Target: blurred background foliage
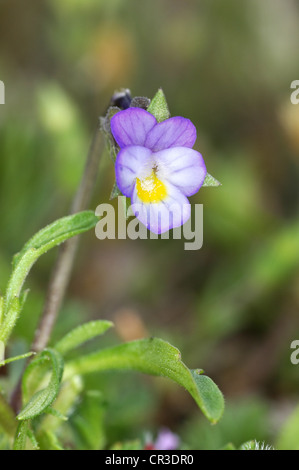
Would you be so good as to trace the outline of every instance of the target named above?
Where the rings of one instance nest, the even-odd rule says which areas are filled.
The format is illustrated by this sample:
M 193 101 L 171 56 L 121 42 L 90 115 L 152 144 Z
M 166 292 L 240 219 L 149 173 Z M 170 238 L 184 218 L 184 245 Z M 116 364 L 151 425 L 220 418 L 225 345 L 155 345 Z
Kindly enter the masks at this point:
M 204 368 L 225 394 L 227 407 L 223 420 L 212 428 L 200 414 L 189 395 L 167 381 L 131 374 L 106 374 L 90 376 L 71 418 L 75 433 L 65 424 L 62 439 L 83 448 L 95 448 L 122 440 L 137 439 L 149 432 L 156 434 L 161 427 L 167 427 L 179 434 L 185 445 L 195 449 L 218 448 L 230 441 L 237 445 L 252 438 L 283 446 L 286 438 L 279 436 L 280 429 L 295 408 L 298 400 L 298 368 L 290 363 L 290 343 L 299 336 L 299 168 L 299 108 L 290 103 L 290 83 L 298 78 L 299 6 L 297 0 L 150 0 L 26 0 L 2 0 L 0 4 L 0 78 L 6 84 L 6 104 L 0 108 L 0 261 L 0 287 L 3 292 L 9 275 L 11 258 L 40 227 L 67 213 L 84 165 L 86 154 L 100 114 L 104 113 L 115 88 L 130 87 L 134 96 L 153 96 L 159 87 L 163 87 L 172 114 L 191 118 L 198 130 L 197 148 L 204 156 L 209 172 L 222 182 L 222 188 L 203 188 L 193 199 L 193 203 L 204 203 L 204 247 L 197 252 L 183 251 L 183 241 L 98 241 L 93 233 L 84 236 L 75 270 L 53 339 L 88 319 L 102 318 L 113 320 L 116 325 L 114 332 L 101 339 L 102 345 L 153 335 L 162 337 L 179 347 L 188 366 Z M 50 253 L 39 261 L 28 282 L 31 292 L 10 346 L 10 354 L 27 352 L 43 305 L 46 288 L 56 253 Z M 107 154 L 102 158 L 97 186 L 91 208 L 108 201 L 113 183 L 113 168 Z M 11 381 L 16 383 L 23 366 L 17 363 L 1 374 L 11 373 Z M 299 418 L 293 420 L 292 435 L 299 432 Z M 94 431 L 86 434 L 86 426 Z

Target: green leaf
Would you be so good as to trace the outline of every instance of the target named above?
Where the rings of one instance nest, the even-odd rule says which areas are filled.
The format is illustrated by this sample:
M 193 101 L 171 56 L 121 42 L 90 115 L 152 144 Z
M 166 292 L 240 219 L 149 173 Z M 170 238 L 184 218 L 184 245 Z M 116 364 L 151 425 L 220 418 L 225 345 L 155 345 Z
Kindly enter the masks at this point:
M 202 186 L 203 187 L 217 187 L 221 186 L 221 183 L 208 173 L 207 173 L 206 177 Z
M 168 377 L 188 390 L 204 414 L 211 422 L 215 423 L 221 418 L 224 408 L 224 400 L 222 395 L 218 388 L 209 377 L 202 375 L 200 371 L 190 371 L 181 360 L 181 356 L 179 350 L 168 343 L 156 338 L 135 341 L 111 348 L 106 349 L 77 359 L 70 362 L 66 365 L 65 378 L 77 374 L 85 374 L 98 371 L 122 369 L 135 370 L 143 373 Z
M 62 243 L 72 237 L 92 229 L 97 224 L 98 220 L 93 211 L 84 211 L 62 218 L 47 226 L 40 231 L 33 237 L 31 238 L 19 253 L 15 255 L 13 265 L 15 270 L 25 254 L 32 249 L 38 252 L 37 258 L 48 251 L 52 248 Z
M 0 367 L 16 361 L 30 357 L 36 354 L 33 352 L 30 352 L 17 356 L 1 361 L 0 362 Z M 0 343 L 0 347 L 1 349 L 1 345 Z
M 41 358 L 47 357 L 51 364 L 52 373 L 47 387 L 35 393 L 29 402 L 19 414 L 17 417 L 18 420 L 26 420 L 31 419 L 41 414 L 46 411 L 48 407 L 50 407 L 56 398 L 58 394 L 63 373 L 64 365 L 63 359 L 61 355 L 56 351 L 51 349 L 46 349 L 41 354 Z
M 45 377 L 49 374 L 49 358 L 45 355 L 41 356 L 40 353 L 35 359 L 30 362 L 24 372 L 22 382 L 22 392 L 23 404 L 27 403 L 34 394 L 41 388 L 41 384 L 44 384 Z
M 275 447 L 279 450 L 299 450 L 298 433 L 299 435 L 299 406 L 297 406 L 283 425 L 280 431 Z
M 162 89 L 159 89 L 158 91 L 152 100 L 147 110 L 149 112 L 157 119 L 157 122 L 161 122 L 169 118 L 170 114 L 166 99 L 166 98 Z
M 191 370 L 190 373 L 191 373 L 197 388 L 194 394 L 189 389 L 186 385 L 182 384 L 189 391 L 204 413 L 209 420 L 215 423 L 220 419 L 223 413 L 224 409 L 224 402 L 223 395 L 213 381 L 207 376 L 202 374 L 202 371 L 196 370 Z M 187 384 L 190 382 L 190 388 L 192 383 L 188 380 Z
M 6 343 L 9 337 L 19 315 L 25 297 L 21 295 L 21 291 L 26 278 L 31 268 L 38 258 L 52 248 L 64 242 L 68 239 L 94 228 L 99 221 L 92 211 L 85 211 L 58 220 L 43 229 L 34 236 L 14 258 L 13 267 L 13 272 L 9 281 L 6 293 L 5 300 L 4 317 L 0 333 L 0 340 Z
M 26 444 L 29 427 L 29 422 L 28 420 L 20 423 L 19 424 L 17 429 L 13 447 L 13 450 L 22 450 L 22 451 L 26 449 Z
M 61 354 L 63 355 L 72 350 L 76 348 L 89 340 L 104 333 L 114 325 L 108 321 L 99 320 L 97 321 L 92 321 L 88 323 L 82 325 L 76 328 L 70 332 L 56 344 L 54 348 Z

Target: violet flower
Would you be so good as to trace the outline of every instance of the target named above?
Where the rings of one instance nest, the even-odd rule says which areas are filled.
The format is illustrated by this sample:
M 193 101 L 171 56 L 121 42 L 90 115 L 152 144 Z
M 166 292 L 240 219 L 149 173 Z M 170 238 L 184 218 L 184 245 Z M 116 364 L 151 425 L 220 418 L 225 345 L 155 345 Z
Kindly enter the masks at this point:
M 144 450 L 177 450 L 180 444 L 180 440 L 178 436 L 172 432 L 167 428 L 162 428 L 159 432 L 155 442 L 150 434 L 146 435 L 145 442 Z
M 116 159 L 115 168 L 117 185 L 123 195 L 131 199 L 133 213 L 150 231 L 159 234 L 182 225 L 191 217 L 191 207 L 187 197 L 191 196 L 198 192 L 204 182 L 207 172 L 204 161 L 200 153 L 192 149 L 196 140 L 196 129 L 190 120 L 180 117 L 173 117 L 159 123 L 153 115 L 143 109 L 131 107 L 114 115 L 111 120 L 111 131 L 120 149 Z

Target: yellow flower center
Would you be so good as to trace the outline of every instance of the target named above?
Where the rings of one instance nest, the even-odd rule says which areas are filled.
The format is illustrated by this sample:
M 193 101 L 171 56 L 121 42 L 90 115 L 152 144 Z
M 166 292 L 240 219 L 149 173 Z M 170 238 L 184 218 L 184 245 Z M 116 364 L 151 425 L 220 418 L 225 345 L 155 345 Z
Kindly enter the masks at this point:
M 153 170 L 151 175 L 141 180 L 137 177 L 136 182 L 137 193 L 142 202 L 147 203 L 157 203 L 165 199 L 167 195 L 166 187 L 157 177 Z

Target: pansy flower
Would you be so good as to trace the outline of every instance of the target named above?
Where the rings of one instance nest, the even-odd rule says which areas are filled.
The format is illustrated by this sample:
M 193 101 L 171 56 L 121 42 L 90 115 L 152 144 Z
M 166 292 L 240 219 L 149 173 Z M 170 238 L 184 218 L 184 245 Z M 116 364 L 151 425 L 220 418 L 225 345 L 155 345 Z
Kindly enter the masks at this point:
M 144 109 L 131 107 L 114 115 L 111 120 L 111 131 L 120 149 L 115 162 L 116 183 L 122 194 L 131 199 L 133 213 L 150 231 L 159 234 L 182 225 L 190 218 L 191 208 L 188 198 L 198 192 L 204 182 L 207 172 L 202 155 L 193 149 L 196 139 L 196 130 L 191 121 L 182 117 L 173 117 L 158 123 L 155 117 Z

